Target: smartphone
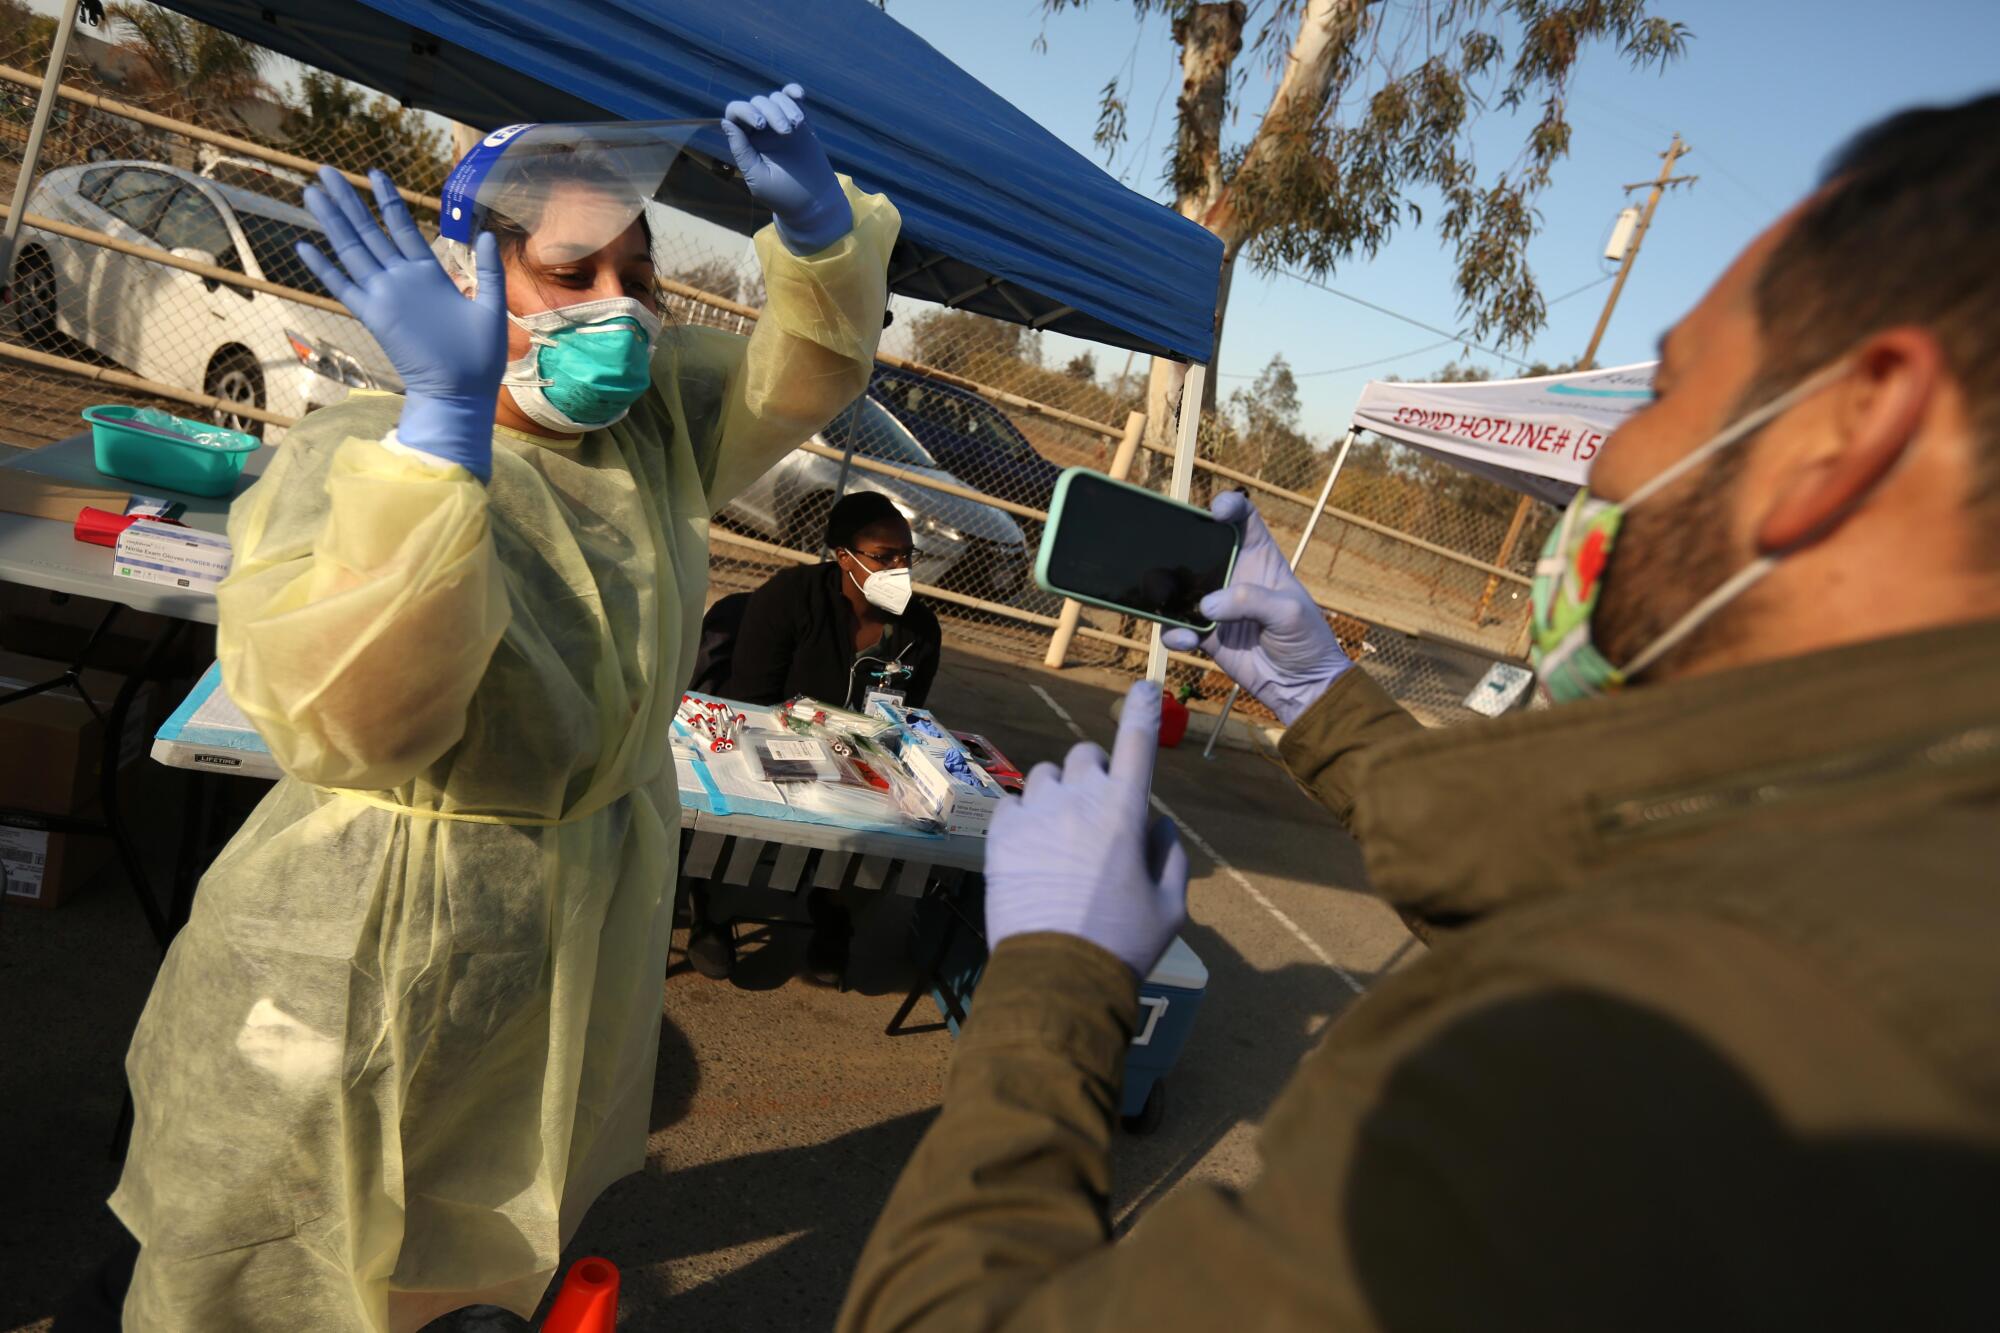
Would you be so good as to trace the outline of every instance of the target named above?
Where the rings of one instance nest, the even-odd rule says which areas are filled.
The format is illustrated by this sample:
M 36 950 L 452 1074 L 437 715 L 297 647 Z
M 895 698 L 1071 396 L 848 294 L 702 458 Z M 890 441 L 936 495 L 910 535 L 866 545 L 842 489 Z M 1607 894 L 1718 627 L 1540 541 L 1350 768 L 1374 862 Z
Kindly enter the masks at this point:
M 1238 552 L 1240 531 L 1205 511 L 1077 466 L 1063 471 L 1055 487 L 1036 563 L 1036 581 L 1044 590 L 1085 603 L 1204 633 L 1214 626 L 1198 609 L 1203 597 L 1226 586 Z

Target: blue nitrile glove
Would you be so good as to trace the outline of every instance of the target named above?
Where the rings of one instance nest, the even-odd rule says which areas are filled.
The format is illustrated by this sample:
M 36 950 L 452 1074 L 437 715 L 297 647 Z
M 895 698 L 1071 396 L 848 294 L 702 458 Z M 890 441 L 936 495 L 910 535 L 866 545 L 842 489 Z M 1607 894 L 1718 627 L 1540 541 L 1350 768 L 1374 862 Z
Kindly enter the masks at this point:
M 1172 822 L 1164 816 L 1148 824 L 1150 785 L 1162 714 L 1159 686 L 1142 680 L 1128 691 L 1108 769 L 1102 749 L 1086 742 L 1073 747 L 1061 769 L 1050 763 L 1037 764 L 1027 778 L 1024 796 L 1004 798 L 987 836 L 985 912 L 988 944 L 994 949 L 1011 936 L 1042 931 L 1062 932 L 1089 940 L 1123 960 L 1141 980 L 1155 967 L 1185 920 L 1189 864 Z
M 1318 607 L 1291 569 L 1253 505 L 1241 491 L 1228 491 L 1215 497 L 1210 508 L 1216 518 L 1242 528 L 1242 540 L 1228 586 L 1203 598 L 1199 610 L 1217 624 L 1205 637 L 1183 628 L 1168 629 L 1162 636 L 1166 646 L 1180 652 L 1201 648 L 1222 670 L 1290 726 L 1353 662 L 1341 648 Z
M 851 206 L 800 105 L 806 94 L 800 85 L 792 82 L 780 90 L 727 104 L 721 125 L 739 171 L 753 198 L 772 212 L 779 235 L 793 255 L 809 255 L 827 247 L 847 234 L 853 226 Z
M 475 241 L 477 296 L 467 300 L 442 268 L 386 173 L 370 172 L 377 204 L 387 229 L 377 225 L 350 184 L 330 168 L 321 167 L 318 186 L 306 187 L 305 203 L 322 226 L 340 262 L 328 259 L 315 245 L 301 241 L 296 248 L 299 258 L 375 337 L 404 383 L 406 400 L 396 428 L 396 439 L 409 447 L 461 465 L 483 482 L 490 480 L 496 399 L 507 358 L 505 276 L 494 237 L 483 233 Z

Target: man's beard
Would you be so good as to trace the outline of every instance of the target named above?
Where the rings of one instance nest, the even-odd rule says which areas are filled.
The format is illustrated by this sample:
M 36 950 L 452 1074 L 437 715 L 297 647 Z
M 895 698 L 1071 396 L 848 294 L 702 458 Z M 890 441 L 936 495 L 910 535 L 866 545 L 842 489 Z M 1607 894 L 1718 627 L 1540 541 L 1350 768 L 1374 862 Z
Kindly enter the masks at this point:
M 1747 439 L 1722 452 L 1696 475 L 1627 513 L 1621 525 L 1592 620 L 1592 637 L 1606 659 L 1622 668 L 1663 637 L 1688 611 L 1732 577 L 1744 561 L 1730 550 L 1730 496 L 1744 469 L 1750 443 Z M 1743 604 L 1739 601 L 1717 612 L 1649 669 L 1656 672 L 1663 662 L 1672 673 L 1725 647 L 1736 638 Z

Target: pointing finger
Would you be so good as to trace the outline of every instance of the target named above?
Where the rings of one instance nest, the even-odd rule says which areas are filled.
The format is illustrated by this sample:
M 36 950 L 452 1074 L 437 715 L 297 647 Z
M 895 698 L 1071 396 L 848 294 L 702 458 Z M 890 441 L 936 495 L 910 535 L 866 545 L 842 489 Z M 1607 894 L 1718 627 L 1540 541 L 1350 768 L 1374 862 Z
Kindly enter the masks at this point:
M 1128 690 L 1120 717 L 1119 727 L 1110 764 L 1112 778 L 1136 788 L 1142 805 L 1150 789 L 1161 724 L 1161 691 L 1157 684 L 1142 679 Z

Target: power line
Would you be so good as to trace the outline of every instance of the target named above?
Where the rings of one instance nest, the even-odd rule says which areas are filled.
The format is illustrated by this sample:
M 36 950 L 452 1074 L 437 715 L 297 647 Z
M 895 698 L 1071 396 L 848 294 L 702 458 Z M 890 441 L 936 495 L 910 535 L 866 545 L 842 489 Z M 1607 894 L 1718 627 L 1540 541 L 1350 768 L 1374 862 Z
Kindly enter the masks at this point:
M 1307 372 L 1295 372 L 1294 379 L 1303 379 L 1350 372 L 1401 360 L 1457 343 L 1456 337 L 1437 341 L 1399 353 L 1354 364 Z M 1217 378 L 1244 379 L 1256 379 L 1256 374 L 1227 372 L 1218 374 Z
M 1337 289 L 1315 279 L 1287 270 L 1274 270 L 1282 275 L 1350 302 L 1452 341 L 1461 342 L 1466 346 L 1528 369 L 1532 363 L 1522 358 L 1472 342 L 1459 333 L 1436 326 L 1368 300 Z
M 1306 372 L 1295 372 L 1294 379 L 1300 379 L 1347 373 L 1397 361 L 1454 344 L 1478 347 L 1455 332 L 1441 339 L 1407 351 L 1354 364 Z M 1615 274 L 1602 274 L 1587 282 L 1548 300 L 1546 306 L 1554 306 L 1612 280 Z M 1421 327 L 1431 328 L 1418 321 L 1329 288 L 1322 288 L 1327 290 Z M 1256 374 L 1219 372 L 1217 378 L 1254 379 Z M 1285 274 L 1314 286 L 1324 286 L 1298 274 Z M 1515 359 L 1517 364 L 1528 367 L 1531 363 Z

